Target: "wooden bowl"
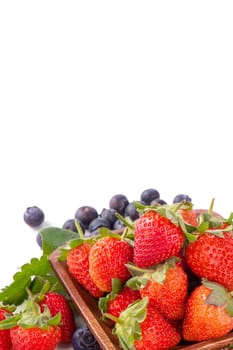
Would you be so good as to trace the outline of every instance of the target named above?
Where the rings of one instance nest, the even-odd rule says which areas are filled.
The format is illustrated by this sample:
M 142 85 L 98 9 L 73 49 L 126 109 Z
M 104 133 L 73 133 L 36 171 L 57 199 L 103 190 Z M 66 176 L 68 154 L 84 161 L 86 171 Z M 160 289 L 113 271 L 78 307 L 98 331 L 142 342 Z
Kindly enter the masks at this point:
M 54 271 L 69 294 L 78 312 L 90 330 L 97 340 L 102 350 L 122 350 L 119 345 L 117 337 L 112 334 L 112 330 L 110 326 L 100 320 L 101 314 L 98 308 L 98 301 L 93 297 L 80 285 L 75 281 L 69 273 L 67 267 L 66 262 L 59 261 L 59 257 L 60 253 L 59 248 L 55 249 L 48 258 Z M 221 349 L 232 343 L 233 345 L 233 331 L 225 336 L 212 340 L 195 343 L 183 343 L 172 349 L 183 350 L 181 349 L 190 350 L 214 350 Z

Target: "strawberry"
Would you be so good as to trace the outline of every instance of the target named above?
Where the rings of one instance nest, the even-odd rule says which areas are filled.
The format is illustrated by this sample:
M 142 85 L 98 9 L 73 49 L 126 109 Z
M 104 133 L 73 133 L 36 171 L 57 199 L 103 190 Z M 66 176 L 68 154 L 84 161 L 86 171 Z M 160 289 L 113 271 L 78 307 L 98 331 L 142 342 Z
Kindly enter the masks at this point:
M 179 343 L 181 338 L 179 333 L 177 331 L 159 312 L 159 311 L 148 303 L 148 298 L 144 298 L 130 305 L 121 313 L 119 318 L 115 318 L 107 314 L 110 319 L 115 319 L 115 325 L 113 331 L 118 337 L 120 345 L 124 350 L 132 349 L 143 350 L 154 349 L 152 350 L 160 349 L 167 350 L 175 346 Z
M 100 238 L 96 242 L 91 248 L 89 256 L 89 272 L 92 279 L 99 289 L 105 292 L 110 292 L 112 289 L 112 279 L 116 278 L 120 279 L 122 284 L 131 276 L 125 264 L 132 261 L 133 257 L 133 249 L 131 245 L 126 241 L 122 239 L 120 235 L 115 235 L 113 236 L 105 236 Z
M 9 350 L 11 349 L 11 345 L 10 330 L 8 329 L 2 329 L 4 330 L 0 330 L 0 349 L 3 350 Z M 6 319 L 6 317 L 10 315 L 10 313 L 2 307 L 0 309 L 0 321 Z
M 61 313 L 57 313 L 53 318 L 48 308 L 49 307 L 45 307 L 43 312 L 41 312 L 40 305 L 31 298 L 26 300 L 24 304 L 25 308 L 18 312 L 13 314 L 0 322 L 0 330 L 9 330 L 13 350 L 55 350 L 60 341 L 61 337 L 61 329 L 60 325 L 61 319 Z
M 176 219 L 175 215 L 170 215 L 171 220 L 167 217 L 169 213 L 166 208 L 162 208 L 163 211 L 153 210 L 149 210 L 140 216 L 140 218 L 135 222 L 134 231 L 134 251 L 133 262 L 140 267 L 148 267 L 160 263 L 177 254 L 180 250 L 184 241 L 184 235 Z
M 194 227 L 198 227 L 198 226 L 202 221 L 211 220 L 221 219 L 222 218 L 221 215 L 213 211 L 212 212 L 212 208 L 208 209 L 200 209 L 189 207 L 191 208 L 182 209 L 178 209 L 179 214 L 180 214 L 182 219 L 185 223 L 186 224 Z
M 103 292 L 99 289 L 90 276 L 89 271 L 89 256 L 91 248 L 91 243 L 85 242 L 70 250 L 69 249 L 66 259 L 66 261 L 69 273 L 73 276 L 75 280 L 79 283 L 93 296 L 97 298 L 102 296 Z
M 55 350 L 60 340 L 61 330 L 59 326 L 51 326 L 47 329 L 43 329 L 38 327 L 28 328 L 18 326 L 11 329 L 10 332 L 13 348 L 15 350 Z
M 233 243 L 233 239 L 229 232 L 226 232 L 219 230 L 214 231 L 213 229 L 200 234 L 196 240 L 188 245 L 186 249 L 186 260 L 189 267 L 199 278 L 205 278 L 214 282 L 217 282 L 221 284 L 231 291 L 233 288 Z
M 59 311 L 61 314 L 61 338 L 60 342 L 63 343 L 69 343 L 71 342 L 73 333 L 75 329 L 75 322 L 73 312 L 66 298 L 61 294 L 54 292 L 47 292 L 39 303 L 41 307 L 41 311 L 44 311 L 44 306 L 47 305 L 51 314 L 51 316 L 55 316 Z
M 139 290 L 134 290 L 126 286 L 116 295 L 114 299 L 110 300 L 107 307 L 107 312 L 117 317 L 119 317 L 120 313 L 125 310 L 128 306 L 134 302 L 139 299 L 141 299 Z
M 198 226 L 198 212 L 194 209 L 179 209 L 179 212 L 181 216 L 183 221 L 187 224 L 191 226 L 196 227 Z
M 214 282 L 203 281 L 203 284 L 195 288 L 191 294 L 187 302 L 187 306 L 185 316 L 183 322 L 183 339 L 190 341 L 201 341 L 213 339 L 225 335 L 233 329 L 233 298 L 227 290 L 219 284 Z
M 143 273 L 139 277 L 135 276 L 127 281 L 127 285 L 133 288 L 134 287 L 139 288 L 140 294 L 142 298 L 147 296 L 151 305 L 157 308 L 160 313 L 166 318 L 170 320 L 180 320 L 184 317 L 186 303 L 188 295 L 188 278 L 182 267 L 178 266 L 175 258 L 171 258 L 164 263 L 156 265 L 153 269 L 138 269 L 131 265 L 127 265 L 130 271 L 135 274 L 133 275 Z
M 106 297 L 99 298 L 98 306 L 102 314 L 106 312 L 116 317 L 119 317 L 121 312 L 125 310 L 128 306 L 137 300 L 141 298 L 140 293 L 138 290 L 134 290 L 125 285 L 122 286 L 122 285 L 118 279 L 113 279 L 112 282 L 112 291 L 105 296 Z

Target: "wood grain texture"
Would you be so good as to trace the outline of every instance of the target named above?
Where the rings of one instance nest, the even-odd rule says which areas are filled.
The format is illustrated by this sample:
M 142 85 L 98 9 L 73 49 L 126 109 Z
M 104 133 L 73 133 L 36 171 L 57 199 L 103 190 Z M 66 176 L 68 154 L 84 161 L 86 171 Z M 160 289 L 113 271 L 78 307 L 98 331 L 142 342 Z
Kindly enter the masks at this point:
M 52 267 L 58 277 L 71 297 L 78 312 L 83 319 L 98 342 L 102 350 L 122 350 L 119 345 L 117 337 L 113 335 L 110 325 L 105 323 L 100 320 L 101 314 L 98 308 L 98 304 L 97 299 L 93 298 L 89 293 L 70 276 L 65 262 L 59 261 L 59 247 L 49 256 L 49 260 Z M 218 350 L 223 348 L 232 343 L 233 345 L 233 332 L 232 332 L 222 337 L 212 340 L 195 343 L 184 343 L 172 349 L 176 350 Z

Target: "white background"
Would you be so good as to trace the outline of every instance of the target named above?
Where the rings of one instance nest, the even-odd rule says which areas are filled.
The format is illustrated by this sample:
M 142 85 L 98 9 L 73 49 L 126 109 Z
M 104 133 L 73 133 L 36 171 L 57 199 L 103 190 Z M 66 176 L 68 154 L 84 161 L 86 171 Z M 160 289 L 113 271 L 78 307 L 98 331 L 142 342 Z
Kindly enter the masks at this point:
M 177 193 L 189 194 L 195 206 L 208 208 L 211 198 L 215 197 L 215 210 L 228 217 L 233 208 L 232 130 L 233 98 L 233 1 L 35 1 L 0 1 L 0 215 L 1 219 L 0 282 L 1 288 L 9 283 L 17 268 L 35 256 L 40 256 L 40 250 L 35 241 L 36 231 L 27 227 L 23 220 L 23 212 L 28 206 L 37 205 L 45 211 L 46 223 L 61 226 L 69 218 L 73 217 L 77 208 L 82 205 L 92 205 L 99 211 L 104 207 L 108 207 L 110 198 L 119 192 L 127 195 L 130 201 L 138 199 L 143 190 L 151 187 L 159 190 L 161 197 L 169 203 Z

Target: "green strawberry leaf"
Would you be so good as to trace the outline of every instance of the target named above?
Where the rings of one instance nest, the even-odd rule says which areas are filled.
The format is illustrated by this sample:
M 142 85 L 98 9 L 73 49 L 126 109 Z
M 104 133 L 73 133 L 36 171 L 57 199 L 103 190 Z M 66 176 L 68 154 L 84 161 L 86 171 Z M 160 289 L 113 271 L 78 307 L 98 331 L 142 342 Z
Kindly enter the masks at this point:
M 233 224 L 233 212 L 231 212 L 227 220 L 226 221 L 229 225 Z
M 195 241 L 198 237 L 197 235 L 191 232 L 189 232 L 189 228 L 187 228 L 187 226 L 183 220 L 181 219 L 183 218 L 178 218 L 178 221 L 181 228 L 183 232 L 188 243 L 191 243 Z
M 26 288 L 30 286 L 35 276 L 46 276 L 51 273 L 51 269 L 50 264 L 46 256 L 42 255 L 40 259 L 36 258 L 32 258 L 30 262 L 23 265 L 20 271 L 16 272 L 13 277 L 13 282 L 8 286 L 7 286 L 0 291 L 0 301 L 4 304 L 13 304 L 18 305 L 22 303 L 22 302 L 27 296 Z
M 10 329 L 16 326 L 18 321 L 21 317 L 21 315 L 19 314 L 18 314 L 8 317 L 5 319 L 1 321 L 0 322 L 0 330 L 6 329 Z
M 40 232 L 42 240 L 42 244 L 43 254 L 45 255 L 49 255 L 57 248 L 64 245 L 65 244 L 70 240 L 80 238 L 79 234 L 75 232 L 68 230 L 63 229 L 56 227 L 49 227 L 42 229 Z
M 147 277 L 134 276 L 134 277 L 128 279 L 126 283 L 126 285 L 130 288 L 134 290 L 140 290 L 140 289 L 145 287 L 149 280 L 149 278 Z
M 230 317 L 233 317 L 233 299 L 231 293 L 225 288 L 220 284 L 206 280 L 202 280 L 202 284 L 211 290 L 211 291 L 206 301 L 207 304 L 219 306 L 223 306 L 225 305 L 226 310 Z
M 124 217 L 117 212 L 116 211 L 115 215 L 117 218 L 117 219 L 121 221 L 125 226 L 126 227 L 133 231 L 134 229 L 134 223 L 130 217 Z
M 117 295 L 122 288 L 122 284 L 121 280 L 117 278 L 113 278 L 112 281 L 112 288 L 111 292 L 107 294 L 103 297 L 100 297 L 98 300 L 98 307 L 102 314 L 106 313 L 108 304 L 111 300 L 114 300 Z M 101 319 L 104 320 L 104 317 Z
M 55 227 L 49 227 L 41 230 L 40 232 L 42 240 L 43 255 L 39 258 L 32 258 L 29 262 L 24 264 L 13 276 L 13 280 L 11 284 L 5 287 L 0 290 L 0 301 L 4 305 L 20 305 L 27 297 L 26 289 L 28 288 L 32 290 L 32 292 L 39 292 L 45 282 L 49 280 L 52 285 L 56 283 L 57 287 L 56 291 L 66 294 L 63 287 L 51 267 L 48 257 L 54 250 L 63 245 L 69 240 L 79 237 L 77 233 Z
M 135 349 L 134 345 L 134 341 L 141 339 L 141 329 L 140 325 L 146 318 L 147 314 L 148 296 L 140 300 L 135 302 L 129 306 L 121 313 L 119 318 L 116 322 L 113 330 L 113 334 L 117 335 L 122 348 L 125 350 L 131 350 Z

